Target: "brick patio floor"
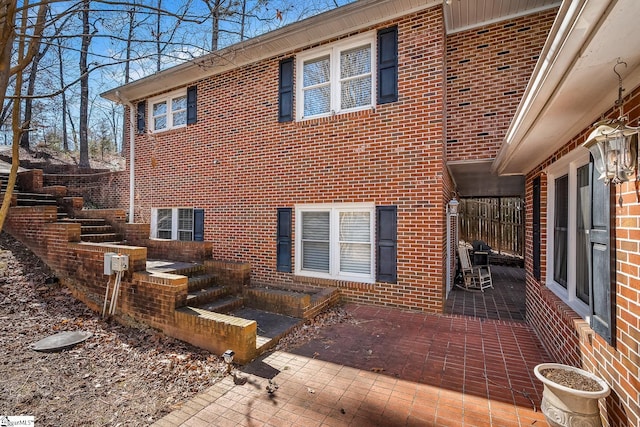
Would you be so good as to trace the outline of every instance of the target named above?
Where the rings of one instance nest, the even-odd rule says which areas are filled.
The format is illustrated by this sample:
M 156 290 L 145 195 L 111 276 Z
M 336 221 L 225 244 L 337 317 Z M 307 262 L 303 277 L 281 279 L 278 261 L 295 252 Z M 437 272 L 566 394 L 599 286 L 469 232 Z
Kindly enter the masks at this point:
M 454 315 L 432 315 L 386 308 L 348 304 L 345 308 L 353 317 L 352 321 L 325 327 L 320 337 L 290 352 L 277 351 L 264 356 L 242 368 L 247 383 L 237 386 L 229 376 L 157 422 L 156 426 L 407 426 L 546 426 L 540 408 L 541 386 L 532 372 L 536 364 L 551 361 L 527 323 Z M 280 387 L 271 395 L 266 390 L 270 378 Z
M 445 313 L 499 320 L 516 321 L 526 321 L 525 288 L 525 272 L 523 268 L 492 265 L 491 270 L 494 288 L 487 288 L 484 292 L 476 291 L 466 291 L 454 286 L 449 294 L 445 306 Z

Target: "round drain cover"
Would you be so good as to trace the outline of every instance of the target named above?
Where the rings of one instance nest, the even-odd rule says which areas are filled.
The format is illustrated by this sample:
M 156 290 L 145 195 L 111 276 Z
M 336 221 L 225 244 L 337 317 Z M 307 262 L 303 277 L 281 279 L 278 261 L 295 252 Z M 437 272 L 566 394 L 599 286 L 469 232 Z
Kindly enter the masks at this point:
M 64 331 L 45 338 L 31 345 L 33 350 L 47 352 L 53 352 L 72 347 L 86 340 L 92 336 L 92 332 L 74 331 Z

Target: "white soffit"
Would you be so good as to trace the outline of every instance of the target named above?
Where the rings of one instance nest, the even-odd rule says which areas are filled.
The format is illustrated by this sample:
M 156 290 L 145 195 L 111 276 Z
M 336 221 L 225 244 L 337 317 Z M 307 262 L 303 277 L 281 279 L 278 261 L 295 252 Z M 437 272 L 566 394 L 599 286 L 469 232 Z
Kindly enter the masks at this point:
M 454 180 L 457 193 L 462 197 L 507 197 L 524 196 L 524 176 L 498 176 L 491 173 L 492 160 L 478 160 L 476 161 L 452 161 L 447 163 L 447 167 Z
M 640 11 L 640 0 L 566 0 L 563 4 L 540 58 L 493 167 L 494 171 L 502 175 L 525 174 L 551 155 L 577 134 L 591 125 L 606 111 L 611 108 L 617 98 L 618 80 L 612 69 L 619 57 L 629 65 L 617 67 L 623 78 L 623 86 L 627 93 L 640 84 L 640 33 L 637 22 Z
M 445 23 L 448 34 L 459 32 L 485 25 L 498 22 L 541 11 L 559 7 L 561 0 L 450 0 L 445 2 Z

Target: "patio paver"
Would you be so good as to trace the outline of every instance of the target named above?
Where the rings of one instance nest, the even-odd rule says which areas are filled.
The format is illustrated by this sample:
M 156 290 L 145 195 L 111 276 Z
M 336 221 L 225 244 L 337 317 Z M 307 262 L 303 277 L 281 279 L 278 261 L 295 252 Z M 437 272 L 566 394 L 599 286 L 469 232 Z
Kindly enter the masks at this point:
M 243 369 L 262 375 L 246 374 L 248 381 L 243 385 L 234 385 L 232 378 L 227 377 L 197 397 L 209 403 L 190 417 L 183 413 L 194 406 L 188 404 L 157 422 L 157 426 L 181 425 L 188 426 L 416 426 L 515 426 L 546 425 L 539 408 L 542 388 L 533 374 L 533 366 L 551 361 L 527 323 L 450 315 L 432 315 L 387 308 L 349 304 L 344 308 L 354 317 L 350 321 L 322 328 L 320 337 L 290 352 L 276 351 L 249 364 Z M 280 387 L 272 394 L 266 393 L 270 376 Z M 256 369 L 255 364 L 260 364 L 263 369 Z

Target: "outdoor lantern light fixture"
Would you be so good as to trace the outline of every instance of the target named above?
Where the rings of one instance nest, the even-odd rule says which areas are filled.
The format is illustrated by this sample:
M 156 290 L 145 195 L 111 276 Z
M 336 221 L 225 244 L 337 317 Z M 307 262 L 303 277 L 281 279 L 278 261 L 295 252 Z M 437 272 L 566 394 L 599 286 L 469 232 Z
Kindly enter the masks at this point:
M 628 125 L 628 117 L 623 115 L 622 102 L 622 94 L 624 90 L 622 86 L 622 78 L 615 68 L 619 65 L 626 63 L 618 59 L 613 72 L 618 76 L 619 82 L 618 98 L 615 103 L 619 110 L 619 117 L 615 119 L 608 119 L 595 123 L 595 128 L 589 136 L 583 146 L 589 150 L 594 160 L 594 166 L 600 175 L 598 179 L 602 179 L 607 184 L 612 183 L 617 184 L 628 181 L 634 172 L 637 165 L 637 137 L 640 127 L 632 127 Z
M 458 200 L 454 198 L 455 199 L 450 200 L 449 205 L 449 212 L 451 216 L 457 216 L 458 214 L 458 210 L 459 202 Z
M 224 360 L 227 365 L 227 372 L 228 374 L 231 370 L 232 364 L 235 353 L 234 351 L 229 349 L 225 351 L 222 355 Z
M 233 350 L 227 350 L 223 353 L 222 357 L 223 356 L 225 363 L 230 364 L 232 363 L 235 353 Z

